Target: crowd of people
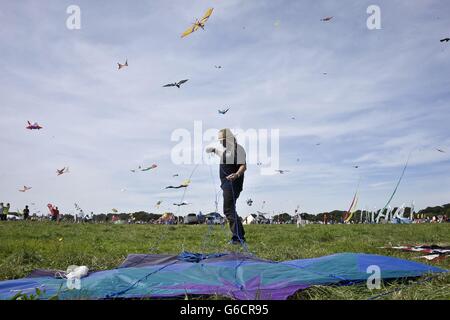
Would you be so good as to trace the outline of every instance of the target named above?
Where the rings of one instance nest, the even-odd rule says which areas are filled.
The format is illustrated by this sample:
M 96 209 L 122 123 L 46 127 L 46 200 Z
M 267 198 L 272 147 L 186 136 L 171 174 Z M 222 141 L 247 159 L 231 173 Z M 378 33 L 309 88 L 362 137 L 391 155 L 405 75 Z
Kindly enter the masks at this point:
M 26 205 L 22 212 L 10 212 L 11 205 L 8 202 L 5 206 L 4 202 L 0 203 L 0 221 L 7 221 L 8 219 L 8 215 L 12 215 L 14 216 L 14 220 L 17 220 L 17 215 L 21 216 L 20 220 L 31 220 L 32 218 L 30 215 L 30 210 L 28 205 Z M 60 215 L 58 207 L 54 207 L 50 205 L 49 206 L 50 214 L 52 222 L 53 221 L 59 221 L 59 217 Z

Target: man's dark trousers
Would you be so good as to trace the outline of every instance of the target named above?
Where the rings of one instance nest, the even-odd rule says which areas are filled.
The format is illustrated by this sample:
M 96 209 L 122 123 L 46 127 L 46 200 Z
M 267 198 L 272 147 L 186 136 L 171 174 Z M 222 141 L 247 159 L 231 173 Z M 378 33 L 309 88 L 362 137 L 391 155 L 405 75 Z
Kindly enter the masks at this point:
M 242 223 L 237 214 L 235 206 L 237 200 L 240 194 L 240 191 L 233 190 L 230 186 L 223 186 L 223 210 L 226 217 L 229 222 L 231 232 L 233 233 L 232 240 L 235 241 L 245 241 L 245 232 Z

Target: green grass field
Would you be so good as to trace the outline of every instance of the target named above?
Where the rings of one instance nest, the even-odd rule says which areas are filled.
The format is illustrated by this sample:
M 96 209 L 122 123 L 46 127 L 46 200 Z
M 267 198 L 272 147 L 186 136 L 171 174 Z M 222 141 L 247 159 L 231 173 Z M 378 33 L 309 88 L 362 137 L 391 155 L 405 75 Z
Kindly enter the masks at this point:
M 230 235 L 228 230 L 216 225 L 207 238 L 208 227 L 204 225 L 185 226 L 88 224 L 55 224 L 44 222 L 2 222 L 0 226 L 0 280 L 13 279 L 24 277 L 37 268 L 66 270 L 69 265 L 86 265 L 92 270 L 98 270 L 114 268 L 123 261 L 129 253 L 168 253 L 177 254 L 184 250 L 192 252 L 221 252 L 242 249 L 227 244 Z M 416 224 L 412 225 L 308 225 L 304 228 L 298 228 L 294 225 L 256 225 L 246 226 L 246 235 L 250 252 L 260 257 L 278 261 L 283 260 L 315 257 L 342 252 L 369 253 L 387 255 L 432 264 L 439 267 L 450 269 L 450 258 L 437 263 L 414 259 L 421 254 L 378 248 L 383 246 L 413 244 L 450 244 L 450 224 Z M 366 299 L 382 293 L 387 293 L 379 299 L 450 299 L 450 274 L 438 276 L 429 281 L 417 282 L 424 279 L 418 279 L 400 282 L 384 283 L 381 290 L 368 290 L 365 285 L 343 286 L 316 286 L 296 294 L 292 299 Z

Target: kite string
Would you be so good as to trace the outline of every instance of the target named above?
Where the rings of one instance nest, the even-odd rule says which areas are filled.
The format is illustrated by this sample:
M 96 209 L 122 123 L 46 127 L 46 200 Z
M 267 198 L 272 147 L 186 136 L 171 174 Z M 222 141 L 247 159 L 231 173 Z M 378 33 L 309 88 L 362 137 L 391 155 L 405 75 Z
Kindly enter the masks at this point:
M 206 252 L 205 251 L 206 245 L 206 241 L 210 239 L 211 237 L 212 231 L 213 229 L 212 224 L 208 224 L 208 227 L 207 232 L 204 236 L 202 242 L 202 253 Z
M 217 214 L 219 210 L 218 207 L 218 194 L 216 184 L 216 180 L 212 172 L 212 163 L 210 162 L 208 162 L 209 171 L 210 173 L 211 181 L 213 185 L 215 194 L 215 211 Z M 223 223 L 222 222 L 221 227 L 222 231 L 224 235 L 224 237 L 227 237 L 227 233 L 225 229 L 225 224 Z M 208 232 L 212 231 L 210 229 L 211 226 L 211 229 L 215 229 L 211 225 L 208 229 Z M 210 154 L 209 157 L 210 160 L 212 158 Z
M 161 234 L 159 238 L 155 243 L 156 245 L 151 248 L 150 249 L 150 253 L 151 251 L 159 249 L 159 247 L 163 239 L 164 240 L 166 238 L 169 232 L 169 230 L 168 226 L 166 226 L 166 230 L 163 232 Z M 198 163 L 191 172 L 188 180 L 190 180 L 198 166 Z M 185 200 L 184 199 L 186 192 L 187 186 L 184 190 L 180 203 L 181 203 Z M 180 207 L 179 205 L 177 211 L 177 216 L 179 215 Z
M 428 277 L 423 280 L 417 282 L 404 285 L 400 286 L 399 287 L 389 291 L 379 294 L 367 298 L 367 300 L 374 300 L 392 293 L 394 293 L 410 286 L 421 284 L 426 282 L 429 281 L 433 280 L 433 276 L 429 276 L 431 277 Z
M 239 218 L 237 214 L 236 207 L 236 200 L 232 181 L 227 180 L 231 187 L 231 191 L 233 198 L 233 213 L 235 222 L 236 230 L 236 234 L 239 240 L 241 245 L 246 253 L 249 254 L 250 253 L 247 244 L 241 238 L 239 234 Z M 243 258 L 240 262 L 239 261 L 236 265 L 234 269 L 235 269 L 235 278 L 236 284 L 238 281 L 237 277 L 238 269 L 242 264 L 245 260 L 246 258 L 244 255 Z M 225 173 L 222 168 L 221 167 L 221 171 Z M 241 290 L 242 289 L 242 285 L 240 285 Z
M 190 181 L 193 175 L 197 168 L 198 168 L 199 164 L 197 164 L 192 171 L 188 179 L 189 183 L 190 183 Z M 188 187 L 186 187 L 183 192 L 182 197 L 179 203 L 183 203 L 187 190 Z M 177 214 L 179 214 L 180 208 L 182 206 L 178 206 Z
M 208 163 L 208 164 L 211 181 L 212 182 L 215 194 L 215 212 L 219 211 L 218 210 L 218 194 L 216 186 L 214 177 L 212 171 L 212 165 L 210 161 Z M 206 221 L 208 225 L 208 229 L 207 232 L 203 238 L 202 245 L 202 252 L 205 251 L 206 243 L 206 241 L 210 239 L 212 234 L 213 226 Z M 209 160 L 212 160 L 211 159 L 211 155 L 209 155 Z
M 208 164 L 211 180 L 214 188 L 215 196 L 215 211 L 218 212 L 218 193 L 217 191 L 216 182 L 213 175 L 212 170 L 212 166 L 211 162 L 208 162 Z M 211 159 L 211 155 L 209 155 L 209 159 Z
M 237 214 L 236 207 L 236 202 L 237 200 L 235 196 L 234 189 L 232 181 L 227 180 L 227 181 L 231 187 L 231 191 L 233 199 L 233 213 L 235 221 L 235 228 L 236 234 L 241 245 L 244 249 L 246 253 L 249 253 L 249 250 L 247 245 L 244 240 L 240 237 L 239 232 L 239 218 Z

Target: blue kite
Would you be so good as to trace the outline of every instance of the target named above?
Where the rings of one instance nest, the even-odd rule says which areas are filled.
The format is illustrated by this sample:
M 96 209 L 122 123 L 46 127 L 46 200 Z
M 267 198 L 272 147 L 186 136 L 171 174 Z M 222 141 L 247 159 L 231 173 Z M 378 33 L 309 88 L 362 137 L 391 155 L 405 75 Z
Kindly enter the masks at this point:
M 284 300 L 299 291 L 315 285 L 346 285 L 364 282 L 373 274 L 369 272 L 371 266 L 379 266 L 382 280 L 418 277 L 431 273 L 441 273 L 449 271 L 428 265 L 392 257 L 369 254 L 342 253 L 316 258 L 277 262 L 258 258 L 249 254 L 231 253 L 199 254 L 184 252 L 179 255 L 159 255 L 131 254 L 117 269 L 93 272 L 80 279 L 78 288 L 71 287 L 61 271 L 35 270 L 28 278 L 0 282 L 0 300 L 11 299 L 20 294 L 28 295 L 33 294 L 39 289 L 39 299 L 49 299 L 56 296 L 61 300 L 82 299 L 90 300 L 136 298 L 166 298 L 183 297 L 187 295 L 215 295 L 240 300 L 268 299 Z

